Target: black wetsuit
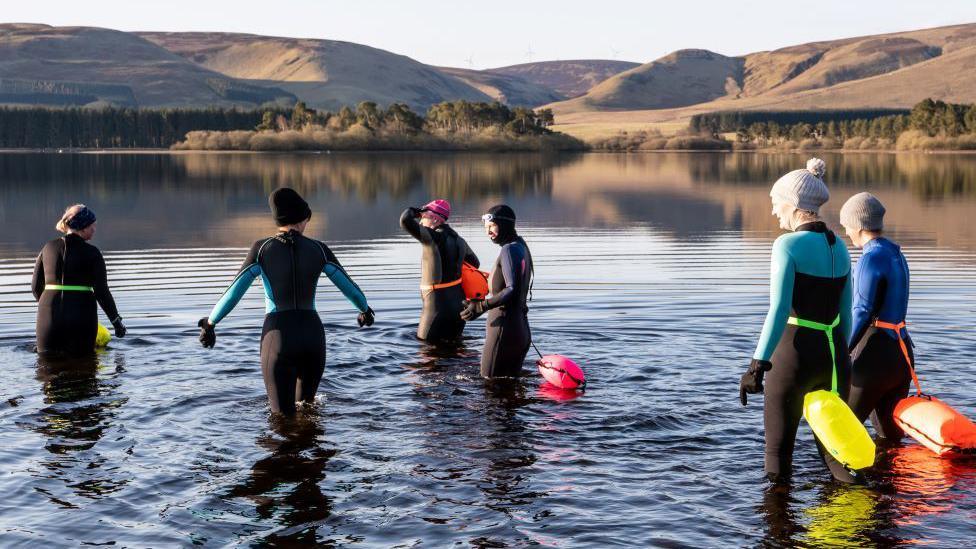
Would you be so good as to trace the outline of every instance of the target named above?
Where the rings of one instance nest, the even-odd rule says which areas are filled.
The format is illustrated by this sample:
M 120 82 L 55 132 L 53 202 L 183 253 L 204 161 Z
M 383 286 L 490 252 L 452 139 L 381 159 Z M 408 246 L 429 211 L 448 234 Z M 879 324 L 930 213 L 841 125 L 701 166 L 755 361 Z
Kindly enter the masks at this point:
M 294 230 L 255 242 L 248 254 L 237 277 L 211 312 L 209 321 L 215 325 L 234 308 L 257 277 L 262 277 L 265 291 L 266 313 L 261 340 L 261 355 L 262 371 L 272 411 L 290 415 L 296 411 L 296 401 L 309 402 L 313 400 L 324 371 L 326 354 L 324 329 L 314 303 L 318 279 L 323 272 L 362 313 L 368 309 L 366 298 L 358 287 L 346 273 L 333 253 L 324 243 L 305 237 Z
M 69 234 L 63 237 L 48 242 L 41 251 L 36 261 L 32 282 L 32 292 L 38 303 L 36 323 L 37 348 L 40 353 L 54 352 L 74 356 L 93 355 L 98 322 L 96 306 L 96 301 L 111 321 L 117 320 L 119 314 L 107 282 L 105 262 L 99 250 L 76 234 Z M 51 285 L 88 287 L 92 290 L 53 290 L 44 288 Z
M 837 391 L 842 399 L 846 399 L 850 383 L 850 366 L 847 344 L 850 322 L 850 259 L 846 248 L 822 222 L 804 224 L 794 232 L 779 237 L 773 247 L 771 283 L 771 304 L 760 342 L 753 359 L 770 361 L 773 367 L 765 376 L 764 404 L 765 450 L 765 471 L 773 481 L 787 480 L 792 470 L 792 457 L 798 425 L 803 414 L 804 395 L 815 390 L 831 390 L 833 369 L 837 371 Z M 790 317 L 827 325 L 836 324 L 832 330 L 835 347 L 836 365 L 832 359 L 825 331 L 797 326 L 787 322 Z M 853 480 L 852 475 L 817 442 L 817 446 L 823 459 L 836 479 L 848 482 Z
M 523 238 L 517 236 L 503 245 L 489 278 L 489 296 L 486 301 L 487 313 L 486 339 L 481 361 L 481 375 L 485 377 L 518 377 L 521 373 L 522 365 L 531 343 L 531 334 L 527 316 L 528 310 L 527 302 L 533 275 L 533 264 L 530 252 Z
M 864 421 L 869 415 L 878 435 L 892 441 L 899 441 L 905 434 L 894 420 L 893 414 L 896 404 L 908 395 L 912 377 L 908 359 L 914 366 L 914 351 L 907 328 L 875 327 L 877 320 L 896 327 L 906 319 L 909 295 L 909 271 L 907 263 L 899 247 L 888 239 L 878 237 L 865 244 L 861 258 L 853 270 L 853 332 L 851 343 L 853 364 L 851 388 L 848 403 L 858 418 Z
M 462 237 L 457 234 L 450 226 L 443 224 L 436 229 L 432 229 L 422 226 L 413 214 L 413 209 L 407 209 L 401 215 L 400 224 L 406 231 L 423 245 L 421 277 L 421 292 L 423 307 L 417 330 L 417 337 L 423 340 L 434 341 L 447 341 L 459 339 L 466 322 L 459 317 L 465 297 L 461 284 L 457 284 L 446 287 L 432 288 L 432 286 L 456 281 L 461 278 L 463 261 L 476 267 L 480 266 L 479 260 Z

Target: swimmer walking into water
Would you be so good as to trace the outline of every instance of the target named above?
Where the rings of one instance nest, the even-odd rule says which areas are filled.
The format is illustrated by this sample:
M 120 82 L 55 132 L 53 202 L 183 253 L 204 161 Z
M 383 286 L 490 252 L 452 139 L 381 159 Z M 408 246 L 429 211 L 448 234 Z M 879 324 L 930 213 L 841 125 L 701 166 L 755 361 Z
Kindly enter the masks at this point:
M 466 323 L 460 316 L 465 296 L 462 286 L 462 264 L 467 263 L 477 268 L 481 264 L 464 239 L 447 224 L 451 211 L 450 204 L 445 200 L 438 199 L 430 202 L 422 208 L 408 208 L 400 216 L 400 226 L 423 245 L 421 265 L 421 292 L 423 307 L 417 330 L 417 338 L 433 342 L 458 340 Z
M 914 364 L 913 345 L 905 324 L 909 295 L 909 270 L 907 262 L 898 245 L 883 236 L 885 208 L 879 200 L 870 193 L 862 192 L 850 198 L 841 209 L 840 220 L 853 244 L 864 250 L 853 270 L 853 328 L 849 346 L 852 352 L 852 379 L 848 404 L 860 421 L 870 417 L 878 435 L 892 442 L 898 442 L 905 434 L 894 420 L 894 409 L 898 402 L 908 396 Z
M 774 215 L 779 218 L 781 228 L 790 232 L 777 238 L 772 249 L 770 288 L 770 306 L 755 353 L 747 371 L 740 379 L 740 400 L 745 406 L 748 395 L 764 392 L 765 470 L 770 481 L 781 482 L 788 480 L 792 470 L 792 457 L 798 426 L 803 413 L 804 396 L 811 391 L 836 389 L 843 400 L 847 396 L 851 378 L 847 344 L 851 323 L 851 297 L 850 260 L 847 249 L 820 218 L 819 209 L 830 197 L 822 178 L 826 167 L 821 159 L 810 159 L 806 168 L 787 173 L 774 184 L 770 193 Z M 818 440 L 817 444 L 822 458 L 836 479 L 846 482 L 854 482 L 852 474 L 824 450 Z
M 327 245 L 303 235 L 311 216 L 309 205 L 291 188 L 280 188 L 271 193 L 269 201 L 278 230 L 276 235 L 258 241 L 253 244 L 237 276 L 208 316 L 199 320 L 201 344 L 205 347 L 214 347 L 216 339 L 215 327 L 237 304 L 257 277 L 262 277 L 265 292 L 266 314 L 261 339 L 261 358 L 262 372 L 272 412 L 293 415 L 296 411 L 296 401 L 312 402 L 324 371 L 326 357 L 324 328 L 315 306 L 316 285 L 323 272 L 359 311 L 358 322 L 361 327 L 373 325 L 374 315 L 363 293 L 347 273 Z
M 488 237 L 502 248 L 489 277 L 489 295 L 486 299 L 466 300 L 461 316 L 465 320 L 473 320 L 488 311 L 485 345 L 481 360 L 481 375 L 486 378 L 503 377 L 518 377 L 521 373 L 523 362 L 531 344 L 531 333 L 527 317 L 528 309 L 527 303 L 530 294 L 534 271 L 532 256 L 524 239 L 517 234 L 515 227 L 516 219 L 515 212 L 508 205 L 498 205 L 493 207 L 482 217 Z
M 123 337 L 127 332 L 108 285 L 105 262 L 98 248 L 89 243 L 96 231 L 96 217 L 93 211 L 82 203 L 68 207 L 55 227 L 65 235 L 45 244 L 37 258 L 32 279 L 32 293 L 38 304 L 36 323 L 37 349 L 39 353 L 56 353 L 71 356 L 93 355 L 98 325 L 96 303 L 100 306 L 112 323 L 117 337 Z

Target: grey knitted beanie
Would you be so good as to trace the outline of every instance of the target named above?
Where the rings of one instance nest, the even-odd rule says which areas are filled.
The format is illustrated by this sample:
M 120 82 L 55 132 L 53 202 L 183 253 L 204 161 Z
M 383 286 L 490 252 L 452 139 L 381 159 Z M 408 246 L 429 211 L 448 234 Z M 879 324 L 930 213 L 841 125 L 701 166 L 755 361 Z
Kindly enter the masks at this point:
M 790 204 L 799 209 L 818 213 L 820 207 L 829 200 L 829 192 L 826 185 L 822 179 L 826 167 L 823 159 L 811 158 L 807 163 L 807 168 L 791 171 L 780 178 L 773 186 L 770 192 L 770 196 Z
M 870 193 L 862 192 L 851 197 L 842 207 L 840 213 L 840 221 L 844 227 L 857 230 L 879 231 L 883 229 L 883 220 L 886 210 L 880 200 Z

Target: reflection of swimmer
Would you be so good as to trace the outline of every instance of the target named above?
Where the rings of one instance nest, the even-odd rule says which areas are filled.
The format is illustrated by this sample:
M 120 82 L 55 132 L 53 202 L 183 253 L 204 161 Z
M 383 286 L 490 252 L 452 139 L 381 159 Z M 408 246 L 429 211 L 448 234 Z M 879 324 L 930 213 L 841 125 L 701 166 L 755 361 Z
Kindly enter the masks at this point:
M 314 415 L 290 418 L 278 417 L 272 419 L 273 435 L 265 435 L 258 439 L 257 444 L 271 453 L 253 463 L 249 476 L 230 490 L 230 497 L 245 497 L 255 502 L 257 515 L 265 519 L 273 517 L 280 528 L 261 541 L 273 545 L 284 544 L 288 545 L 313 546 L 319 541 L 316 525 L 320 524 L 332 514 L 332 502 L 320 487 L 326 476 L 325 470 L 329 460 L 336 454 L 336 450 L 323 448 L 320 444 L 325 431 L 319 426 L 320 418 Z
M 528 309 L 527 302 L 533 280 L 533 261 L 528 246 L 515 230 L 516 214 L 508 205 L 499 205 L 491 208 L 483 218 L 488 236 L 495 243 L 502 247 L 489 278 L 489 295 L 487 299 L 465 301 L 465 307 L 460 316 L 466 320 L 471 320 L 488 311 L 486 338 L 481 360 L 481 375 L 485 377 L 512 377 L 521 375 L 522 365 L 531 343 L 531 334 L 527 317 Z
M 256 278 L 262 277 L 265 292 L 266 314 L 261 340 L 262 371 L 272 411 L 290 415 L 296 411 L 296 401 L 309 402 L 313 401 L 325 367 L 325 333 L 314 303 L 318 279 L 323 272 L 361 312 L 358 319 L 360 326 L 373 324 L 373 313 L 363 293 L 344 270 L 336 257 L 324 243 L 302 236 L 312 213 L 308 205 L 293 189 L 281 188 L 271 194 L 270 203 L 279 231 L 275 236 L 257 241 L 251 248 L 237 277 L 213 309 L 210 316 L 199 321 L 201 343 L 206 347 L 213 347 L 216 337 L 214 328 L 237 304 Z
M 911 339 L 905 326 L 909 294 L 909 271 L 907 262 L 898 245 L 882 236 L 884 207 L 878 199 L 865 191 L 854 196 L 845 203 L 841 210 L 841 222 L 854 245 L 863 249 L 863 255 L 853 270 L 853 327 L 850 345 L 853 360 L 851 388 L 848 404 L 862 422 L 870 415 L 878 436 L 897 442 L 905 434 L 894 420 L 893 414 L 896 404 L 908 395 L 914 361 Z
M 126 331 L 107 283 L 105 263 L 100 250 L 87 242 L 95 235 L 96 221 L 94 213 L 82 204 L 68 207 L 56 228 L 66 235 L 45 244 L 37 259 L 32 280 L 32 292 L 38 303 L 36 326 L 37 348 L 40 353 L 56 352 L 74 356 L 92 355 L 94 351 L 97 327 L 96 302 L 110 319 L 118 337 L 123 337 Z
M 87 498 L 103 497 L 118 491 L 128 482 L 118 476 L 118 468 L 106 462 L 109 458 L 96 447 L 111 428 L 116 411 L 128 401 L 113 392 L 117 383 L 110 375 L 100 380 L 98 373 L 102 356 L 91 355 L 79 358 L 47 354 L 40 354 L 37 362 L 36 377 L 41 383 L 45 406 L 40 410 L 36 430 L 48 438 L 45 447 L 52 455 L 50 460 L 42 462 L 50 471 L 52 477 L 62 479 L 66 486 L 78 495 Z M 124 371 L 123 357 L 116 355 L 115 373 Z M 51 493 L 52 497 L 65 497 Z
M 764 392 L 763 375 L 769 371 L 765 387 L 764 416 L 765 438 L 765 472 L 772 481 L 785 480 L 791 474 L 793 451 L 805 394 L 822 389 L 838 391 L 842 398 L 846 397 L 849 384 L 849 367 L 846 341 L 851 323 L 850 259 L 846 248 L 826 226 L 819 216 L 819 209 L 829 198 L 829 192 L 821 177 L 824 167 L 822 161 L 814 159 L 808 163 L 808 169 L 790 172 L 778 180 L 771 190 L 773 212 L 780 220 L 781 227 L 792 232 L 779 237 L 773 245 L 770 306 L 758 345 L 749 368 L 740 383 L 740 399 L 746 404 L 746 394 Z M 836 479 L 850 482 L 854 478 L 817 443 L 820 453 Z
M 462 263 L 466 262 L 477 268 L 480 264 L 478 258 L 471 250 L 466 241 L 447 224 L 450 213 L 450 204 L 445 200 L 435 200 L 420 208 L 407 208 L 400 217 L 400 225 L 423 246 L 421 278 L 421 293 L 423 301 L 423 308 L 417 331 L 417 337 L 423 340 L 436 341 L 455 340 L 461 336 L 465 323 L 460 317 L 464 295 L 461 284 Z

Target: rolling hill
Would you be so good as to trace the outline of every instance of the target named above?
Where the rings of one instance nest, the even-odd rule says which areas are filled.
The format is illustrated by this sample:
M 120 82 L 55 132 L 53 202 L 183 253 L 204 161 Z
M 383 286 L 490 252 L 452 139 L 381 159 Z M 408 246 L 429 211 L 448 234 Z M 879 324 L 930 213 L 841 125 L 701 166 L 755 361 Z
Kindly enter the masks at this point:
M 515 76 L 519 77 L 529 82 L 550 90 L 564 98 L 573 98 L 584 94 L 594 86 L 612 76 L 636 67 L 641 64 L 626 61 L 606 60 L 570 60 L 566 61 L 548 61 L 529 63 L 490 69 L 482 72 Z
M 342 106 L 369 100 L 385 105 L 395 102 L 403 102 L 417 109 L 424 110 L 432 104 L 447 100 L 491 101 L 489 95 L 451 75 L 407 57 L 371 47 L 340 41 L 288 38 L 226 33 L 138 33 L 144 38 L 202 67 L 234 78 L 245 79 L 253 83 L 278 87 L 293 93 L 312 107 L 336 110 Z
M 550 89 L 517 76 L 488 71 L 441 67 L 438 70 L 462 81 L 480 91 L 493 100 L 513 106 L 522 106 L 533 107 L 561 100 L 567 98 Z
M 211 105 L 222 106 L 253 106 L 274 102 L 294 102 L 294 95 L 275 87 L 256 86 L 204 68 L 130 33 L 92 27 L 56 27 L 32 24 L 2 24 L 0 28 L 0 103 L 29 105 L 76 106 L 113 104 L 121 106 L 164 107 Z
M 682 50 L 609 78 L 578 98 L 552 104 L 561 129 L 572 131 L 572 125 L 587 126 L 588 132 L 598 126 L 618 127 L 622 124 L 657 123 L 685 120 L 693 114 L 718 110 L 799 110 L 808 109 L 907 108 L 928 97 L 959 103 L 976 103 L 976 23 L 923 30 L 812 43 L 736 57 L 728 57 L 704 50 Z

